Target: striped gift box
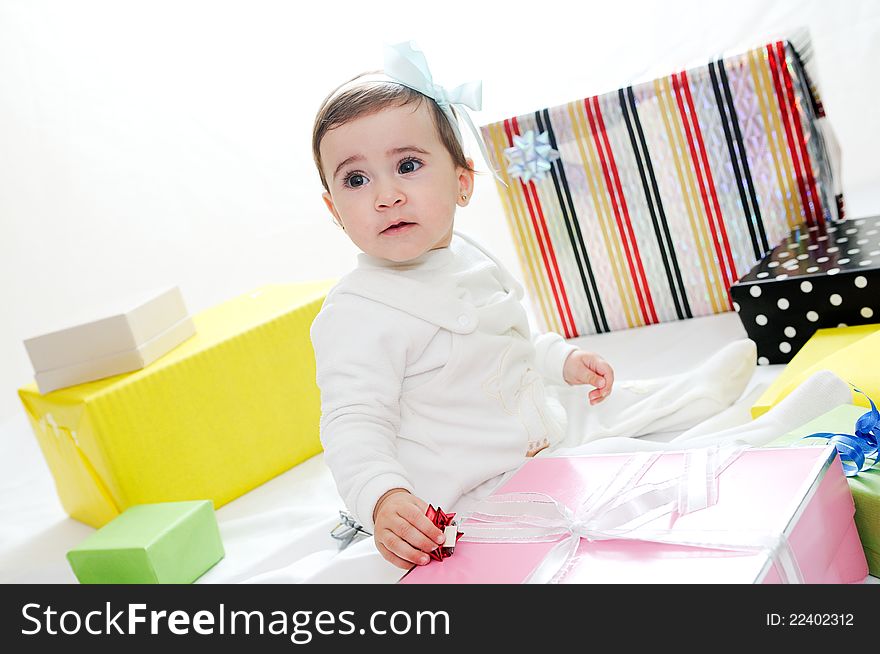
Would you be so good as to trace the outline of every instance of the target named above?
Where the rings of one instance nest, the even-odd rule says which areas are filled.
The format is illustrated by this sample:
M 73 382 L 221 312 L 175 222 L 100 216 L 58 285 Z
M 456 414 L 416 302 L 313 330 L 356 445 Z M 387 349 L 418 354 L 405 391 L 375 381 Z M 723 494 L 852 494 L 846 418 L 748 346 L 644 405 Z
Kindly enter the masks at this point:
M 809 39 L 804 35 L 798 40 L 780 41 L 647 82 L 482 126 L 492 163 L 508 186 L 497 184 L 520 259 L 532 305 L 543 328 L 570 338 L 732 310 L 729 288 L 799 223 L 814 225 L 843 218 L 835 144 L 808 69 Z M 542 158 L 546 171 L 533 178 L 512 164 Z M 560 155 L 540 156 L 527 143 L 538 135 Z

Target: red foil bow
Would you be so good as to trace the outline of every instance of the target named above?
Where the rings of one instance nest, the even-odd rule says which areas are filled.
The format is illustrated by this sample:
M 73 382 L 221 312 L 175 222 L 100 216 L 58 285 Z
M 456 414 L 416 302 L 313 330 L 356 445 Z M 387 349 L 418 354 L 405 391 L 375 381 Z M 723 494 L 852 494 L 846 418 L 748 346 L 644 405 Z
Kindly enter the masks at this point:
M 439 507 L 435 508 L 430 504 L 425 514 L 434 525 L 443 530 L 448 526 L 452 525 L 455 513 L 446 514 Z M 453 547 L 439 546 L 430 552 L 430 557 L 436 561 L 440 561 L 451 556 L 454 550 Z M 464 533 L 459 531 L 456 535 L 456 542 Z

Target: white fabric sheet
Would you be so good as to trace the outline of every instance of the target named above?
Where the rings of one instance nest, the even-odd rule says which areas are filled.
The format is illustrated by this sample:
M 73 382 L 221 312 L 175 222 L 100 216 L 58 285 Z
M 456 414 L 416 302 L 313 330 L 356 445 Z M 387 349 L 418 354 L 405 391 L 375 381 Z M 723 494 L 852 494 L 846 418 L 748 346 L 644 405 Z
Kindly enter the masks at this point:
M 198 583 L 294 583 L 298 582 L 345 583 L 394 583 L 403 572 L 382 560 L 369 537 L 340 552 L 330 535 L 343 505 L 321 454 L 315 456 L 216 511 L 227 556 L 200 579 Z M 76 583 L 64 554 L 94 530 L 66 516 L 56 496 L 54 483 L 23 413 L 0 426 L 0 583 Z M 728 342 L 746 337 L 736 315 L 731 313 L 576 339 L 576 345 L 599 352 L 615 367 L 617 380 L 668 376 L 692 369 Z M 704 434 L 749 422 L 749 407 L 781 370 L 782 366 L 758 367 L 739 401 L 699 427 Z M 642 440 L 670 441 L 679 432 L 645 435 Z

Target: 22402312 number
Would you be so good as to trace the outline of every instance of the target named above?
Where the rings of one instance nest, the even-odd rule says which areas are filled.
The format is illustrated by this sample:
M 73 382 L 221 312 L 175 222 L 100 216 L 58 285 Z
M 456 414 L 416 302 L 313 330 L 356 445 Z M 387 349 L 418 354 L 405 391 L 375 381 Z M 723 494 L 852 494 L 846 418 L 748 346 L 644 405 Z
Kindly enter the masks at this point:
M 854 615 L 849 613 L 794 613 L 786 615 L 774 613 L 770 613 L 766 615 L 766 622 L 767 626 L 854 626 Z

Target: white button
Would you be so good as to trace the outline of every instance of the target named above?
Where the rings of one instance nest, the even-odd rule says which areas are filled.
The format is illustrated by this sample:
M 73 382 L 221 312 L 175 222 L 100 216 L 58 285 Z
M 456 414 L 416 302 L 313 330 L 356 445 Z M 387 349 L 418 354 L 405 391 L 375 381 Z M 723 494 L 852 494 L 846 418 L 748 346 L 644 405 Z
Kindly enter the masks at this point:
M 458 322 L 462 327 L 466 327 L 470 324 L 470 320 L 466 314 L 463 314 L 458 317 Z

